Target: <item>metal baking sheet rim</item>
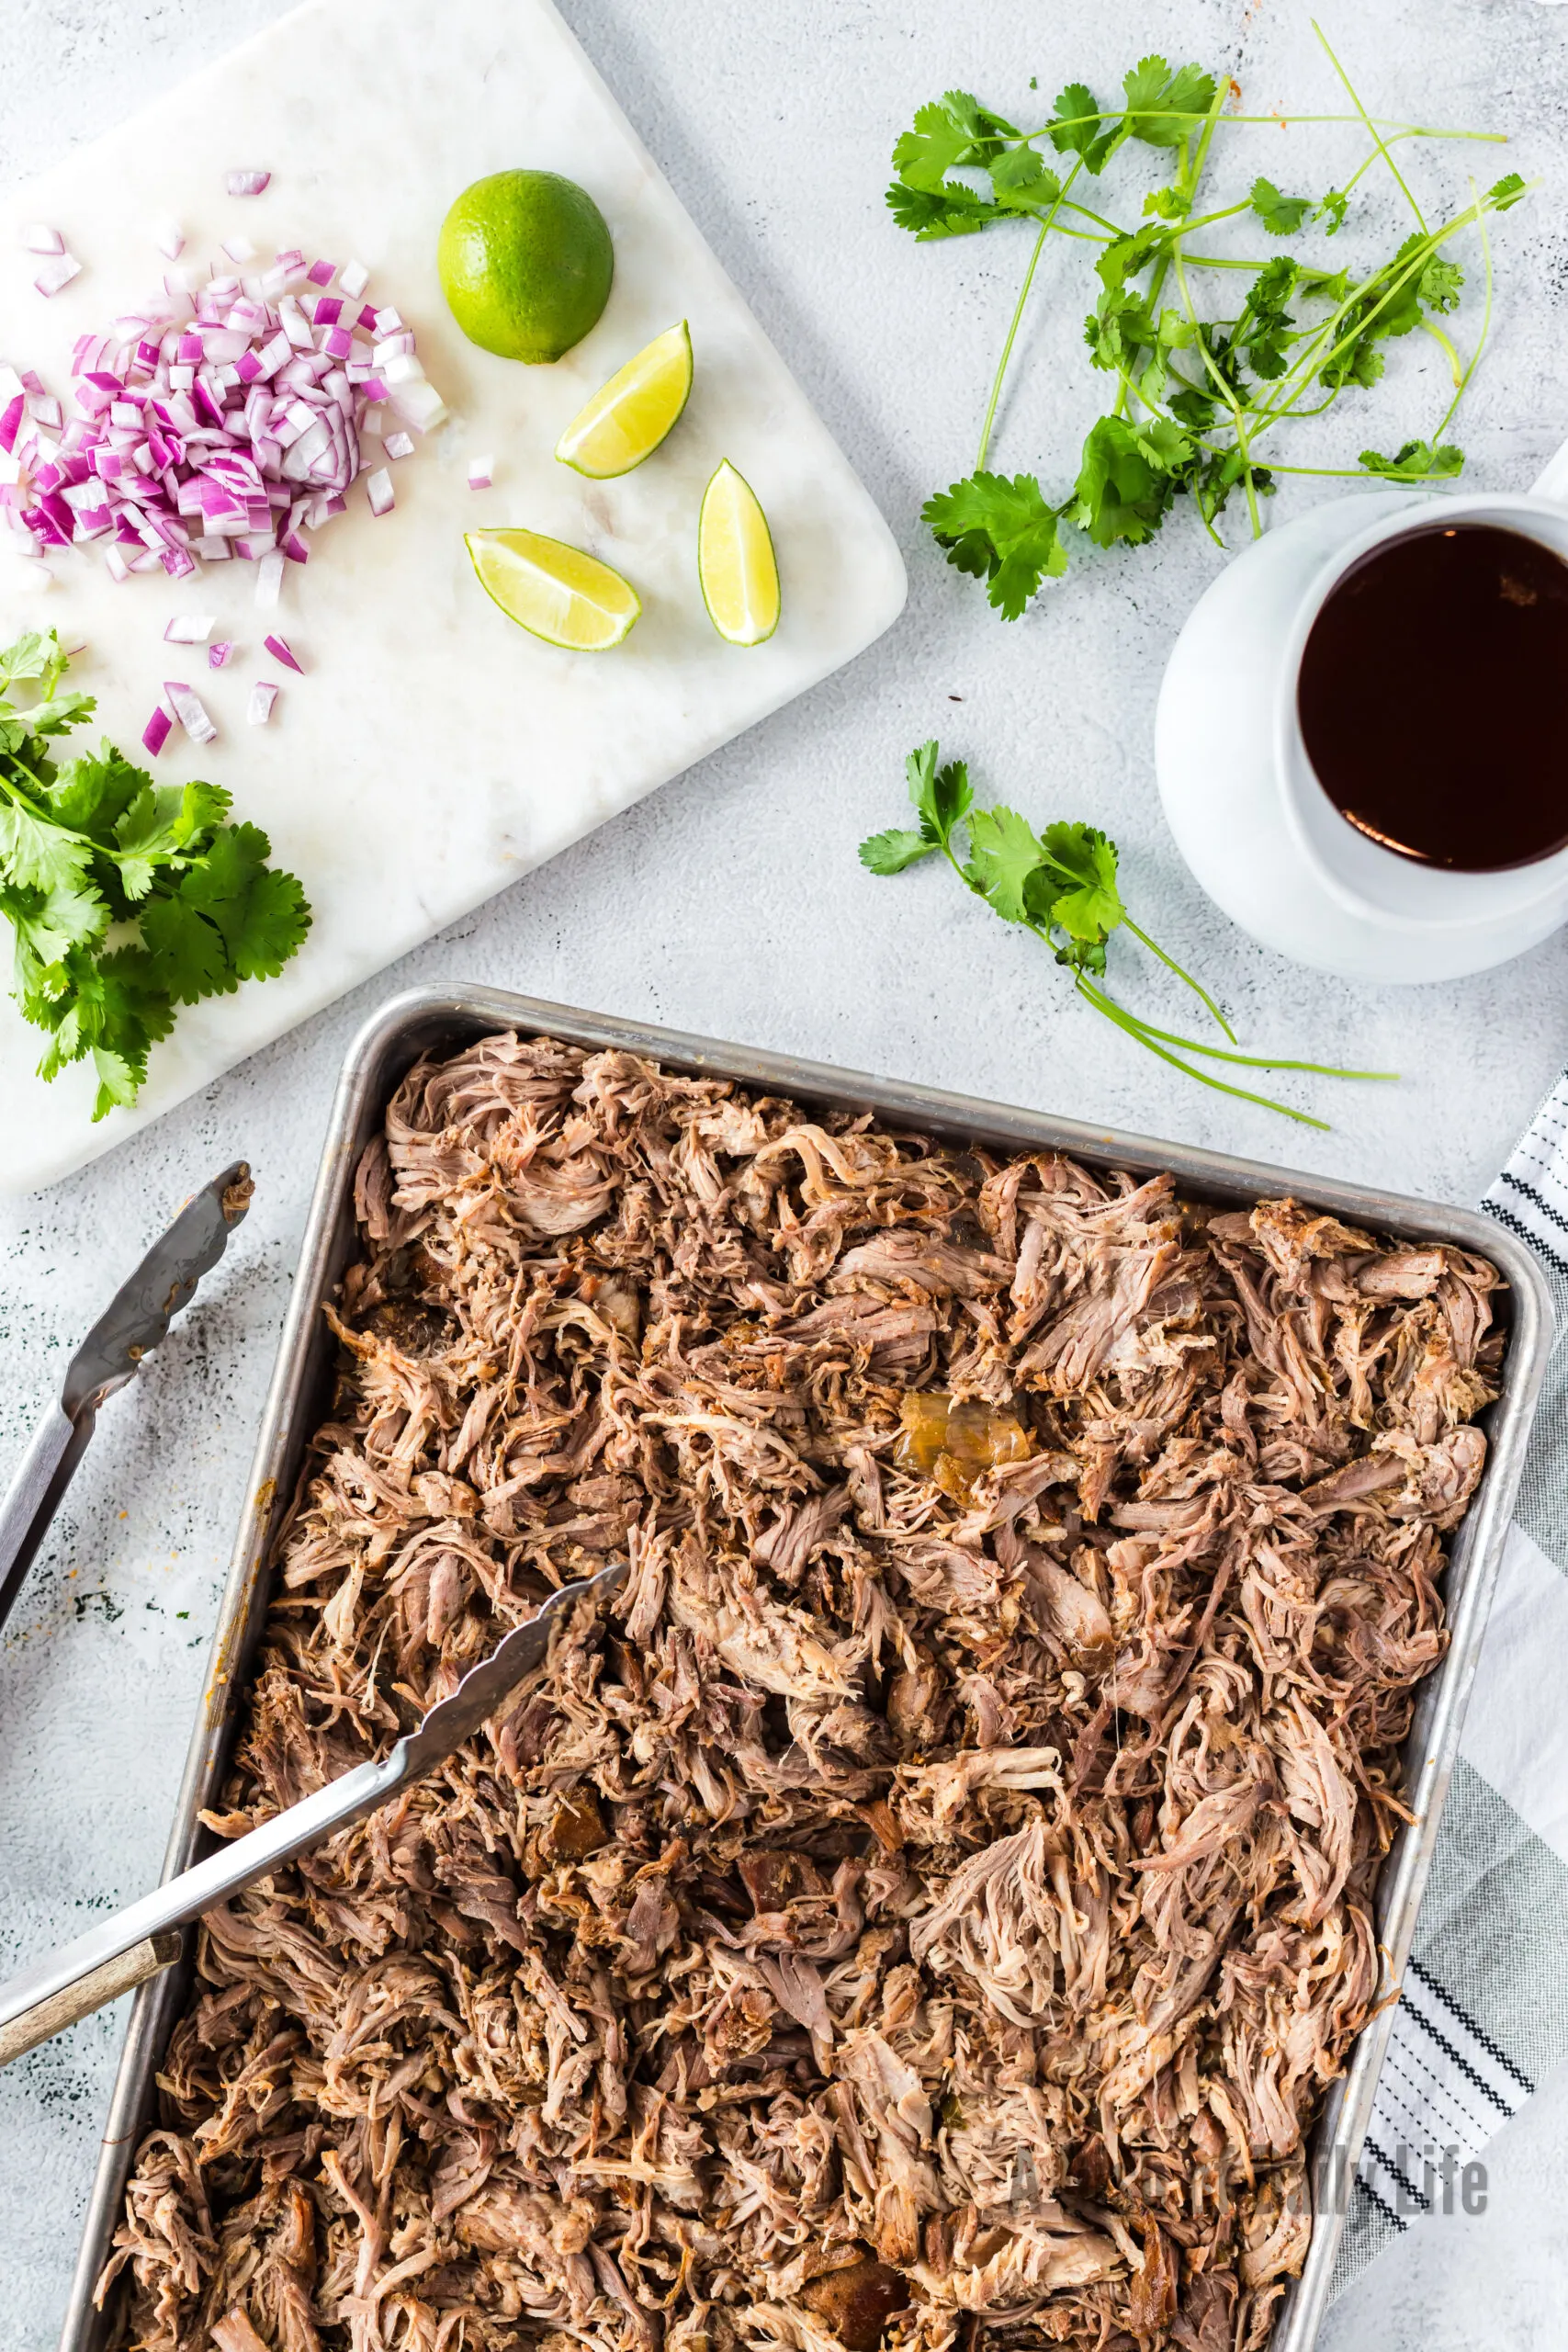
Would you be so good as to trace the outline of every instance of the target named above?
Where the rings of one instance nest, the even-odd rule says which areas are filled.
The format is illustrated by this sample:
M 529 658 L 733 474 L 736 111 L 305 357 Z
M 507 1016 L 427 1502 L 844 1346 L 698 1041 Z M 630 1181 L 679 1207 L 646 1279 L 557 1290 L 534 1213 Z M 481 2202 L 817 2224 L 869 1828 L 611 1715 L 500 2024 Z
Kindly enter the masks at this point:
M 1553 1311 L 1546 1279 L 1531 1250 L 1480 1214 L 1177 1145 L 481 987 L 412 990 L 390 1000 L 352 1043 L 337 1090 L 248 1488 L 249 1503 L 235 1545 L 164 1865 L 165 1877 L 184 1868 L 212 1842 L 197 1819 L 225 1774 L 249 1657 L 265 1611 L 268 1561 L 318 1410 L 318 1395 L 333 1352 L 320 1307 L 355 1249 L 352 1183 L 358 1159 L 393 1087 L 420 1054 L 508 1028 L 654 1057 L 671 1067 L 873 1113 L 897 1125 L 1022 1148 L 1061 1148 L 1090 1162 L 1170 1174 L 1193 1193 L 1244 1202 L 1285 1191 L 1352 1221 L 1413 1238 L 1449 1241 L 1491 1258 L 1511 1283 L 1511 1328 L 1504 1393 L 1488 1416 L 1489 1464 L 1455 1541 L 1446 1583 L 1451 1643 L 1442 1667 L 1422 1686 L 1405 1759 L 1416 1824 L 1402 1832 L 1384 1866 L 1378 1893 L 1379 1932 L 1395 1979 L 1408 1955 L 1552 1337 Z M 152 2114 L 157 2069 L 190 1984 L 188 1958 L 137 1994 L 108 2112 L 59 2352 L 106 2352 L 116 2312 L 96 2312 L 92 2290 L 110 2251 L 134 2148 Z M 1307 2256 L 1280 2309 L 1269 2352 L 1311 2352 L 1321 2324 L 1393 2010 L 1388 2006 L 1366 2026 L 1315 2129 L 1313 2163 L 1314 2218 Z

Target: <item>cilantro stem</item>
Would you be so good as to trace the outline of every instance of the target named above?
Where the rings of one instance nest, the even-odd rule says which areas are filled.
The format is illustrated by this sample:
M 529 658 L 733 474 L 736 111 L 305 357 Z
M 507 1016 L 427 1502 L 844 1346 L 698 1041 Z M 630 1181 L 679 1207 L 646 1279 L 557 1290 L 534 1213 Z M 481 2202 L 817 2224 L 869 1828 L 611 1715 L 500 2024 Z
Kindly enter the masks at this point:
M 1450 337 L 1430 319 L 1423 318 L 1419 322 L 1423 330 L 1437 342 L 1443 350 L 1450 363 L 1451 379 L 1456 389 L 1462 388 L 1465 371 L 1458 352 Z
M 1123 908 L 1122 919 L 1124 927 L 1199 998 L 1233 1046 L 1238 1041 L 1224 1012 L 1207 990 L 1138 925 Z
M 1195 1069 L 1156 1042 L 1145 1026 L 1109 998 L 1087 983 L 1081 972 L 1075 975 L 1075 986 L 1087 1001 L 1151 1053 L 1209 1088 L 1279 1113 L 1299 1123 L 1329 1133 L 1328 1123 L 1277 1100 L 1223 1080 L 1211 1073 Z
M 1213 356 L 1186 278 L 1183 258 L 1179 244 L 1175 249 L 1175 263 L 1178 284 L 1194 333 L 1197 348 L 1223 401 L 1231 411 L 1233 427 L 1244 464 L 1243 480 L 1254 537 L 1261 537 L 1262 526 L 1252 475 L 1249 448 L 1239 399 Z
M 1303 1060 L 1269 1056 L 1256 1056 L 1223 1049 L 1161 1028 L 1122 1007 L 1119 1007 L 1144 1035 L 1211 1058 L 1247 1068 L 1328 1076 L 1371 1082 L 1396 1082 L 1399 1073 L 1353 1069 Z M 1088 979 L 1084 986 L 1097 998 L 1103 997 L 1106 1006 L 1116 1002 Z
M 1489 334 L 1494 301 L 1494 265 L 1490 240 L 1485 225 L 1485 208 L 1476 194 L 1473 179 L 1472 185 L 1476 226 L 1483 254 L 1484 283 L 1484 296 L 1482 323 L 1472 356 L 1432 437 L 1432 446 L 1436 447 L 1451 421 L 1478 366 Z
M 1418 204 L 1394 162 L 1387 145 L 1372 122 L 1317 20 L 1313 18 L 1312 28 L 1368 133 L 1371 138 L 1409 205 L 1422 232 L 1427 233 L 1427 222 Z
M 1083 164 L 1081 155 L 1075 163 L 1048 213 L 1043 220 L 1032 251 L 994 379 L 982 427 L 975 470 L 979 471 L 985 465 L 1001 391 L 1041 254 L 1066 195 Z
M 1395 136 L 1438 140 L 1506 143 L 1510 135 L 1414 124 L 1380 118 L 1369 118 L 1359 110 L 1356 114 L 1333 113 L 1250 114 L 1237 112 L 1218 117 L 1225 126 L 1250 125 L 1286 129 L 1297 124 L 1330 124 L 1359 123 L 1370 128 L 1375 124 Z M 1061 116 L 1021 136 L 1023 143 L 1034 143 L 1055 129 L 1090 125 L 1098 128 L 1107 118 L 1098 112 L 1092 115 Z M 1198 109 L 1121 109 L 1121 118 L 1132 122 L 1156 112 L 1163 121 L 1187 120 L 1196 123 L 1206 119 Z

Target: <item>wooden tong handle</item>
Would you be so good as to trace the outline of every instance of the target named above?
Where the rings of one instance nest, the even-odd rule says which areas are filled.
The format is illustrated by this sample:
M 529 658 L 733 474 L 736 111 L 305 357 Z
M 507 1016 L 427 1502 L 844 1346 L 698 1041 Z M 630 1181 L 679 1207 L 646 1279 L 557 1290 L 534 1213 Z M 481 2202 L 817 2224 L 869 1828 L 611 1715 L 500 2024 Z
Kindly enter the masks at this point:
M 179 1958 L 183 1939 L 179 1930 L 168 1930 L 147 1938 L 0 2027 L 0 2067 L 4 2067 L 43 2041 L 161 1972 Z

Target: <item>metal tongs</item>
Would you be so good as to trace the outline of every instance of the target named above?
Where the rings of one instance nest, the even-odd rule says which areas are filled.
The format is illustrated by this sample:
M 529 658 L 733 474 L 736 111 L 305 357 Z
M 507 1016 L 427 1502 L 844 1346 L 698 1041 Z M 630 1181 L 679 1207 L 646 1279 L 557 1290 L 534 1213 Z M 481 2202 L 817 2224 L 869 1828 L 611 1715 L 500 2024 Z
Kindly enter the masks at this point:
M 31 1440 L 0 1508 L 0 1627 L 4 1624 L 39 1544 L 93 1433 L 98 1410 L 106 1399 L 134 1378 L 142 1362 L 166 1336 L 172 1318 L 192 1298 L 201 1278 L 220 1261 L 232 1230 L 245 1216 L 254 1191 L 248 1164 L 238 1160 L 198 1191 L 119 1290 L 69 1362 L 59 1393 Z
M 0 1986 L 0 2067 L 173 1962 L 180 1954 L 182 1928 L 335 1831 L 372 1812 L 431 1770 L 479 1729 L 527 1672 L 545 1659 L 554 1629 L 581 1598 L 613 1589 L 628 1572 L 622 1560 L 553 1594 L 532 1618 L 513 1629 L 383 1759 L 358 1767 L 186 1871 Z

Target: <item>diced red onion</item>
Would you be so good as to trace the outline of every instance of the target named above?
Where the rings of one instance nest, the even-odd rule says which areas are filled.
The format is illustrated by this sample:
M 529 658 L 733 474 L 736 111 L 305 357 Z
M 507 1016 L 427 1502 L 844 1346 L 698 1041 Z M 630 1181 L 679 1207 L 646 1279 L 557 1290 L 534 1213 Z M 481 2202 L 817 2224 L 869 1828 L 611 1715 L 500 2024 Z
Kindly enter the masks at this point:
M 264 612 L 278 605 L 286 563 L 308 560 L 310 534 L 345 509 L 348 487 L 363 471 L 372 514 L 386 514 L 396 503 L 389 473 L 372 458 L 372 431 L 389 460 L 413 453 L 409 430 L 431 430 L 446 414 L 398 311 L 367 300 L 364 265 L 308 264 L 292 249 L 258 275 L 167 273 L 164 291 L 74 344 L 75 413 L 67 417 L 39 376 L 0 367 L 0 525 L 19 537 L 47 587 L 51 574 L 37 559 L 54 548 L 99 541 L 111 579 L 148 571 L 175 580 L 197 577 L 199 566 L 238 559 L 257 564 L 255 601 Z M 201 642 L 174 623 L 170 642 Z M 392 345 L 378 367 L 370 357 L 375 341 Z M 76 274 L 73 256 L 49 257 Z M 227 248 L 231 262 L 246 243 L 238 238 Z
M 286 559 L 281 551 L 275 548 L 265 553 L 260 559 L 254 601 L 259 609 L 273 609 L 278 605 Z
M 288 668 L 299 674 L 303 674 L 302 666 L 294 654 L 287 640 L 276 635 L 267 635 L 264 640 L 265 648 L 275 658 Z
M 446 419 L 448 412 L 436 389 L 425 379 L 402 384 L 392 394 L 392 402 L 406 424 L 422 433 L 434 432 Z
M 170 707 L 189 739 L 200 745 L 216 740 L 218 731 L 201 701 L 185 682 L 164 681 L 164 691 Z
M 150 756 L 156 757 L 161 753 L 172 730 L 172 723 L 169 713 L 160 705 L 152 713 L 143 730 L 141 741 Z
M 197 645 L 208 643 L 215 622 L 215 616 L 210 615 L 185 615 L 173 616 L 166 625 L 164 632 L 165 642 Z
M 471 491 L 491 487 L 493 476 L 493 458 L 490 454 L 470 459 L 468 469 L 468 481 Z
M 266 725 L 269 721 L 279 689 L 276 683 L 258 680 L 253 684 L 247 706 L 247 719 L 251 725 Z
M 232 657 L 235 646 L 231 640 L 216 640 L 208 647 L 208 657 L 209 669 L 215 671 L 226 667 Z
M 64 239 L 59 230 L 43 223 L 35 222 L 25 224 L 20 232 L 20 242 L 24 250 L 42 255 L 60 255 L 65 252 Z
M 255 257 L 256 248 L 249 240 L 242 236 L 235 236 L 223 242 L 222 250 L 233 263 L 242 266 Z
M 229 171 L 225 175 L 225 190 L 231 197 L 238 198 L 257 196 L 265 190 L 272 176 L 270 170 L 255 168 L 241 168 Z
M 160 226 L 156 232 L 154 241 L 158 251 L 172 262 L 178 260 L 185 248 L 186 240 L 183 229 L 177 222 L 169 221 Z
M 82 265 L 67 253 L 62 253 L 45 264 L 32 280 L 36 290 L 47 298 L 51 297 L 80 274 Z

